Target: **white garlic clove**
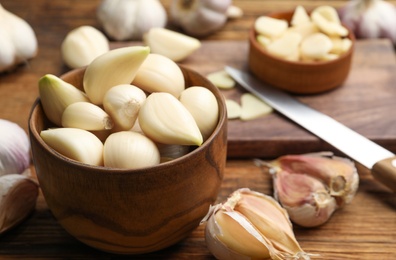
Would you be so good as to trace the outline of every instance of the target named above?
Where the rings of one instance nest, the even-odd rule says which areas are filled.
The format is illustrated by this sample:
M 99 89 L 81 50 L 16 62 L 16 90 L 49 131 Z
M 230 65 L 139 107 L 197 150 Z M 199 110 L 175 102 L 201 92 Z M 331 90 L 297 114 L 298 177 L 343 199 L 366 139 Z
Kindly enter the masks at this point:
M 24 62 L 36 56 L 38 49 L 38 42 L 35 33 L 30 25 L 25 20 L 8 11 L 0 4 L 0 34 L 1 38 L 0 45 L 0 72 L 13 69 L 16 65 Z
M 293 26 L 297 26 L 302 25 L 308 23 L 310 23 L 310 18 L 304 7 L 300 5 L 298 5 L 295 9 L 295 10 L 291 19 L 291 20 L 290 24 Z
M 65 127 L 77 128 L 87 130 L 97 131 L 102 130 L 107 130 L 112 129 L 114 124 L 112 120 L 106 112 L 100 107 L 88 102 L 75 102 L 77 103 L 70 104 L 64 111 L 62 115 L 62 126 Z
M 235 82 L 233 78 L 224 70 L 219 70 L 221 71 L 217 71 L 210 73 L 207 75 L 207 79 L 212 82 L 215 86 L 221 89 L 230 89 L 234 87 L 235 87 Z
M 159 0 L 136 0 L 132 1 L 128 0 L 103 0 L 100 4 L 97 11 L 97 18 L 102 25 L 106 33 L 112 38 L 118 41 L 131 40 L 142 40 L 143 35 L 152 28 L 158 27 L 162 28 L 166 25 L 167 19 L 167 14 L 165 9 Z
M 259 34 L 260 35 L 257 35 L 256 39 L 261 46 L 266 49 L 272 41 L 271 39 L 263 35 Z
M 148 55 L 146 59 L 141 66 L 140 66 L 132 83 L 148 93 L 157 92 L 166 92 L 171 94 L 176 97 L 179 97 L 180 93 L 185 89 L 185 81 L 183 73 L 178 65 L 173 61 L 167 57 L 160 54 L 155 54 L 153 53 Z
M 115 125 L 115 129 L 120 130 L 130 130 L 134 125 L 138 116 L 139 111 L 146 98 L 146 95 L 143 90 L 133 85 L 127 84 L 123 84 L 111 88 L 104 96 L 103 105 L 105 110 L 110 116 L 113 120 Z
M 59 153 L 71 159 L 87 164 L 97 166 L 103 166 L 103 143 L 95 135 L 90 132 L 86 130 L 75 128 L 56 128 L 41 131 L 40 135 L 44 142 L 49 146 Z
M 143 38 L 146 45 L 150 47 L 151 52 L 165 56 L 176 62 L 181 61 L 185 59 L 201 47 L 201 42 L 197 39 L 183 34 L 178 32 L 163 28 L 152 28 L 145 34 Z
M 260 16 L 255 20 L 254 27 L 256 32 L 269 38 L 272 39 L 276 38 L 280 36 L 285 32 L 288 27 L 288 25 L 287 21 L 267 16 Z
M 286 59 L 291 59 L 291 58 L 295 53 L 299 53 L 299 48 L 301 40 L 302 42 L 302 37 L 299 33 L 290 31 L 286 31 L 283 35 L 276 39 L 271 42 L 266 48 L 267 52 L 277 57 L 283 58 Z
M 219 113 L 219 108 L 217 100 L 213 93 L 209 89 L 199 86 L 193 86 L 184 90 L 181 94 L 179 98 L 180 102 L 184 105 L 191 114 L 195 120 L 199 128 L 202 135 L 204 141 L 208 139 L 213 132 L 218 123 Z
M 348 30 L 341 24 L 332 20 L 328 20 L 328 18 L 324 16 L 319 12 L 315 12 L 311 13 L 311 18 L 313 22 L 317 25 L 319 29 L 327 35 L 332 36 L 337 36 L 344 37 L 348 35 Z
M 332 50 L 331 48 L 330 53 L 340 55 L 347 52 L 352 46 L 352 42 L 350 39 L 346 38 L 340 38 L 336 37 L 338 38 L 331 38 L 333 45 Z
M 109 51 L 109 42 L 106 37 L 102 32 L 91 26 L 81 26 L 74 29 L 68 33 L 62 43 L 61 48 L 61 54 L 63 59 L 67 66 L 71 68 L 78 68 L 86 66 L 90 64 L 94 59 L 103 54 Z
M 330 38 L 326 35 L 322 33 L 315 33 L 305 38 L 301 43 L 300 49 L 302 58 L 306 60 L 319 60 L 326 56 L 330 51 L 333 47 L 333 43 Z
M 240 119 L 246 121 L 255 119 L 268 114 L 272 112 L 274 110 L 269 105 L 265 103 L 260 99 L 250 93 L 244 93 L 241 97 L 241 110 Z
M 203 142 L 203 137 L 192 115 L 183 105 L 179 100 L 169 93 L 157 92 L 149 95 L 140 110 L 138 118 L 140 126 L 145 135 L 156 142 L 167 144 L 192 145 L 196 145 L 200 146 Z
M 36 203 L 39 193 L 39 187 L 38 183 L 29 177 L 19 174 L 9 174 L 0 177 L 0 234 L 1 234 L 16 226 L 29 216 L 35 208 Z
M 230 99 L 226 99 L 227 117 L 229 119 L 235 119 L 240 117 L 241 113 L 241 106 L 235 101 Z
M 30 144 L 28 136 L 24 129 L 17 124 L 13 122 L 4 119 L 0 119 L 0 176 L 10 174 L 19 174 L 29 167 L 30 163 Z
M 333 7 L 332 6 L 322 5 L 323 6 L 316 7 L 311 13 L 311 15 L 317 13 L 319 14 L 328 21 L 332 23 L 341 24 L 340 18 L 339 18 L 337 10 Z
M 302 39 L 304 39 L 309 36 L 315 33 L 318 33 L 319 31 L 318 27 L 312 22 L 307 22 L 309 23 L 305 23 L 301 24 L 291 27 L 288 28 L 285 33 L 292 32 L 298 33 L 301 35 Z
M 111 50 L 93 60 L 87 67 L 84 75 L 83 82 L 84 89 L 91 102 L 98 105 L 102 104 L 104 95 L 111 87 L 122 84 L 130 84 L 133 80 L 140 66 L 149 54 L 150 50 L 148 47 L 142 46 L 132 46 L 130 47 L 125 47 Z
M 126 169 L 134 169 L 154 166 L 160 163 L 160 154 L 155 143 L 145 136 L 136 132 L 128 131 L 120 131 L 112 134 L 106 139 L 103 152 L 104 160 L 104 166 L 108 167 Z
M 177 25 L 181 27 L 184 31 L 190 35 L 201 37 L 207 35 L 216 31 L 223 27 L 227 20 L 228 16 L 227 12 L 232 3 L 232 0 L 213 0 L 209 1 L 205 0 L 192 0 L 188 1 L 178 0 L 172 0 L 170 7 L 170 14 L 173 22 Z
M 243 11 L 240 7 L 233 5 L 231 5 L 227 8 L 226 15 L 228 19 L 235 19 L 243 17 L 244 12 Z
M 41 103 L 45 114 L 50 121 L 58 126 L 62 126 L 62 115 L 66 107 L 73 103 L 78 102 L 88 102 L 89 100 L 85 94 L 81 91 L 72 85 L 64 81 L 58 77 L 50 74 L 48 74 L 39 79 L 39 94 Z

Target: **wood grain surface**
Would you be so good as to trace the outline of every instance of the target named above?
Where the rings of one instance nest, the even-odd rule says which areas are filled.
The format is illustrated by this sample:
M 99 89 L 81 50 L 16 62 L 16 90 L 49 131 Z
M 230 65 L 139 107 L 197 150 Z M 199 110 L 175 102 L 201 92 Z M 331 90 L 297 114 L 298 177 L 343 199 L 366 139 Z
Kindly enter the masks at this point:
M 351 73 L 344 86 L 328 93 L 312 96 L 297 96 L 301 100 L 326 113 L 396 153 L 395 101 L 395 58 L 393 46 L 387 40 L 358 40 Z M 96 7 L 100 0 L 81 1 L 39 0 L 4 0 L 0 3 L 7 9 L 25 19 L 33 26 L 39 40 L 39 52 L 36 58 L 32 59 L 12 73 L 0 75 L 0 118 L 12 120 L 27 130 L 27 121 L 30 109 L 38 95 L 37 80 L 46 73 L 60 75 L 69 70 L 62 62 L 59 47 L 67 32 L 80 25 L 90 25 L 100 28 L 95 16 Z M 358 193 L 352 203 L 335 214 L 328 223 L 316 229 L 306 229 L 295 226 L 295 233 L 303 249 L 314 254 L 320 254 L 323 259 L 396 259 L 396 195 L 373 180 L 369 172 L 358 165 L 361 181 Z M 269 176 L 251 162 L 251 157 L 271 157 L 292 152 L 317 151 L 332 148 L 282 116 L 275 114 L 251 122 L 229 121 L 229 154 L 218 202 L 223 201 L 235 189 L 246 187 L 267 194 L 272 194 L 272 187 Z M 204 226 L 199 227 L 186 239 L 176 245 L 155 253 L 130 257 L 120 257 L 98 251 L 82 244 L 66 232 L 57 222 L 48 208 L 44 198 L 40 195 L 35 212 L 18 227 L 0 236 L 0 259 L 179 259 L 213 259 L 205 244 L 204 237 Z M 293 9 L 297 4 L 310 8 L 325 4 L 340 7 L 348 1 L 330 1 L 306 0 L 302 1 L 280 0 L 233 0 L 234 4 L 242 8 L 245 14 L 242 18 L 228 21 L 222 30 L 202 39 L 203 47 L 182 64 L 204 74 L 220 69 L 226 64 L 245 69 L 248 31 L 257 15 Z M 242 90 L 238 88 L 224 93 L 226 97 L 238 100 Z M 113 47 L 128 44 L 112 42 Z M 171 0 L 163 0 L 164 5 L 168 6 Z

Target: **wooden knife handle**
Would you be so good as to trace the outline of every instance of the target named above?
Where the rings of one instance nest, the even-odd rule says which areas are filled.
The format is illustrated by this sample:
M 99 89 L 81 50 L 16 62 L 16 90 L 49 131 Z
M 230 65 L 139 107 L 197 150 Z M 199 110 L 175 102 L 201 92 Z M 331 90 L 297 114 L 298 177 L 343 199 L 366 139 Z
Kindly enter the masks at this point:
M 376 179 L 395 192 L 396 192 L 396 156 L 389 158 L 379 161 L 373 166 L 372 170 L 372 174 L 374 177 Z

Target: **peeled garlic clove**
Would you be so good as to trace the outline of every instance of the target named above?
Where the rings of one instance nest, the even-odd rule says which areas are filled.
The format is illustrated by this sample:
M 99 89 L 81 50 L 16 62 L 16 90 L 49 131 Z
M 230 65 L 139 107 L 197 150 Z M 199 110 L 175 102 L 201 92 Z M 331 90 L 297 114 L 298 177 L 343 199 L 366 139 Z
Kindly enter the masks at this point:
M 266 49 L 268 53 L 278 57 L 288 59 L 293 56 L 294 53 L 298 53 L 298 51 L 302 38 L 300 34 L 295 32 L 290 31 L 286 33 L 285 33 L 280 37 L 276 39 L 268 45 Z
M 212 82 L 215 86 L 221 89 L 230 89 L 234 87 L 235 87 L 235 82 L 232 77 L 230 77 L 228 73 L 224 70 L 219 70 L 221 71 L 216 71 L 208 74 L 207 77 L 208 80 Z
M 267 16 L 261 16 L 255 20 L 254 27 L 257 33 L 261 34 L 271 39 L 276 38 L 280 36 L 285 32 L 288 27 L 288 25 L 287 21 L 274 18 Z
M 294 235 L 291 222 L 286 211 L 271 197 L 245 188 L 237 190 L 230 195 L 226 202 L 221 205 L 217 205 L 209 214 L 209 219 L 205 231 L 205 236 L 209 250 L 219 259 L 229 259 L 230 256 L 238 257 L 237 259 L 265 259 L 294 259 L 309 259 L 309 255 L 302 250 Z
M 179 100 L 169 93 L 157 92 L 149 95 L 140 110 L 138 118 L 140 126 L 145 135 L 156 142 L 167 144 L 192 145 L 196 145 L 200 146 L 203 142 L 203 137 L 192 115 L 183 105 Z
M 132 169 L 155 166 L 160 163 L 160 155 L 155 143 L 143 135 L 132 131 L 121 131 L 110 135 L 105 141 L 103 153 L 104 159 L 104 166 L 108 167 L 126 169 Z
M 324 34 L 322 33 L 315 33 L 305 38 L 301 43 L 300 50 L 301 50 L 301 54 L 304 59 L 309 59 L 313 60 L 318 59 L 322 59 L 325 55 L 329 53 L 333 46 L 333 44 L 330 38 Z
M 103 166 L 103 143 L 95 135 L 90 132 L 86 130 L 75 128 L 56 128 L 41 131 L 40 135 L 45 143 L 56 151 L 65 156 L 71 159 L 84 163 L 91 165 L 98 166 Z
M 87 102 L 89 101 L 87 97 L 83 92 L 76 88 L 72 85 L 64 81 L 58 77 L 50 74 L 48 74 L 39 79 L 39 92 L 40 100 L 44 110 L 45 114 L 50 121 L 58 126 L 62 126 L 62 115 L 66 107 L 73 103 L 78 102 Z
M 311 20 L 304 7 L 300 5 L 298 6 L 297 6 L 293 14 L 290 24 L 293 26 L 297 26 L 305 24 L 310 22 L 310 20 Z
M 214 130 L 218 123 L 219 111 L 217 100 L 213 93 L 209 89 L 199 86 L 194 86 L 186 89 L 182 92 L 179 98 L 180 102 L 184 105 L 191 114 L 195 120 L 198 126 L 203 138 L 203 140 L 207 140 Z
M 294 26 L 287 29 L 286 33 L 291 32 L 299 33 L 303 39 L 315 33 L 319 33 L 319 29 L 318 28 L 314 23 L 310 22 L 306 23 L 305 23 Z
M 115 124 L 115 128 L 121 130 L 128 130 L 133 127 L 138 116 L 139 111 L 146 98 L 146 95 L 143 90 L 133 85 L 127 84 L 122 84 L 124 85 L 119 85 L 112 88 L 106 93 L 104 97 L 103 104 L 105 110 L 110 116 L 113 120 Z
M 227 114 L 227 118 L 230 119 L 235 119 L 240 117 L 241 115 L 241 107 L 237 102 L 233 100 L 227 99 L 226 102 Z
M 83 82 L 84 89 L 91 102 L 98 105 L 102 104 L 104 95 L 111 87 L 122 84 L 130 84 L 133 80 L 140 66 L 149 54 L 150 50 L 148 47 L 142 46 L 132 46 L 130 47 L 125 47 L 111 50 L 93 60 L 87 67 L 84 75 Z
M 241 97 L 241 114 L 240 116 L 241 120 L 252 120 L 270 113 L 273 111 L 272 107 L 262 101 L 255 96 L 249 93 L 244 93 Z
M 63 59 L 67 66 L 71 68 L 78 68 L 89 65 L 94 59 L 103 54 L 109 51 L 109 43 L 107 39 L 103 33 L 95 28 L 91 26 L 81 26 L 74 29 L 68 33 L 62 43 L 61 48 L 61 54 Z
M 328 21 L 333 23 L 340 24 L 341 24 L 340 18 L 339 18 L 337 10 L 333 7 L 331 6 L 323 5 L 316 8 L 312 11 L 311 15 L 317 13 L 319 14 Z
M 91 103 L 87 102 L 77 102 L 69 105 L 64 111 L 62 117 L 62 127 L 80 128 L 80 129 L 97 131 L 102 130 L 108 130 L 113 128 L 113 121 L 105 111 L 101 108 Z
M 150 93 L 155 92 L 166 92 L 178 97 L 185 88 L 185 83 L 184 76 L 179 66 L 173 61 L 165 56 L 158 54 L 149 54 L 145 61 L 143 63 L 138 70 L 134 79 L 132 83 L 140 88 L 145 91 Z
M 305 227 L 312 227 L 320 225 L 327 221 L 338 207 L 335 199 L 331 196 L 323 182 L 306 174 L 291 173 L 281 170 L 273 174 L 274 192 L 275 197 L 288 212 L 291 220 L 295 223 Z
M 263 35 L 257 35 L 256 39 L 258 42 L 259 43 L 260 43 L 262 47 L 267 48 L 268 46 L 272 41 L 271 39 Z
M 14 227 L 26 219 L 35 208 L 36 203 L 39 193 L 39 187 L 38 183 L 29 177 L 19 174 L 9 174 L 0 177 L 0 234 L 1 234 Z
M 343 26 L 339 23 L 329 20 L 320 13 L 318 12 L 312 12 L 311 17 L 312 21 L 317 25 L 319 29 L 327 35 L 332 36 L 337 36 L 344 37 L 348 35 L 348 30 Z
M 165 56 L 176 62 L 181 61 L 185 59 L 201 47 L 201 42 L 197 39 L 183 34 L 178 32 L 163 28 L 152 28 L 145 34 L 143 38 L 146 45 L 150 47 L 151 52 Z
M 346 38 L 331 38 L 332 43 L 333 41 L 333 46 L 331 50 L 330 51 L 331 53 L 340 55 L 347 52 L 352 46 L 352 42 L 350 39 Z

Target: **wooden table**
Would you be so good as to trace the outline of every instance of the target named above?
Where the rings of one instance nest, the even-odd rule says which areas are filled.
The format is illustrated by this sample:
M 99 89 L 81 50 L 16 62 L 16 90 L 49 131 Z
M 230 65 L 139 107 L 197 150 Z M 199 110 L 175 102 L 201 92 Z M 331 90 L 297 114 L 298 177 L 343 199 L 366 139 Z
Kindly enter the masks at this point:
M 61 60 L 59 47 L 67 32 L 80 25 L 90 25 L 100 28 L 95 16 L 95 9 L 100 0 L 81 1 L 19 0 L 3 0 L 1 4 L 7 9 L 27 20 L 33 27 L 40 43 L 38 56 L 12 73 L 0 75 L 0 117 L 17 123 L 27 131 L 27 122 L 30 109 L 38 95 L 37 82 L 40 77 L 48 73 L 59 75 L 69 70 Z M 303 249 L 308 252 L 321 255 L 325 259 L 396 259 L 396 196 L 384 187 L 373 180 L 370 172 L 358 165 L 361 181 L 358 193 L 352 203 L 334 214 L 328 223 L 315 229 L 306 229 L 295 226 L 295 233 Z M 202 225 L 193 231 L 189 237 L 176 245 L 158 252 L 140 256 L 120 257 L 101 252 L 84 245 L 66 233 L 53 217 L 46 204 L 44 198 L 40 195 L 35 212 L 23 223 L 0 237 L 0 259 L 20 258 L 25 259 L 111 259 L 116 258 L 139 259 L 213 259 L 205 244 Z M 260 156 L 269 157 L 272 153 L 262 154 L 260 147 L 251 146 L 257 136 L 249 134 L 240 139 L 237 133 L 245 133 L 253 126 L 262 127 L 261 120 L 244 124 L 240 132 L 240 123 L 233 121 L 230 125 L 230 155 L 225 171 L 225 176 L 218 200 L 222 201 L 235 189 L 245 187 L 267 194 L 272 194 L 271 178 L 253 163 L 251 158 Z M 339 7 L 347 1 L 286 1 L 234 0 L 234 4 L 241 7 L 245 13 L 243 18 L 229 21 L 221 31 L 203 39 L 203 54 L 209 55 L 221 45 L 233 46 L 246 53 L 246 42 L 249 28 L 257 16 L 273 11 L 289 10 L 299 3 L 309 8 L 324 4 L 328 4 Z M 391 95 L 396 95 L 396 91 L 388 86 L 392 86 L 396 64 L 392 46 L 388 41 L 380 40 L 359 41 L 357 47 L 361 51 L 354 63 L 357 68 L 351 75 L 342 91 L 348 92 L 354 85 L 362 83 L 356 71 L 371 73 L 375 72 L 372 84 L 379 85 L 378 89 L 385 89 Z M 278 149 L 271 155 L 278 156 L 282 151 L 282 146 L 295 142 L 294 151 L 306 151 L 300 147 L 313 151 L 330 147 L 275 113 L 265 120 L 278 123 L 285 128 L 288 135 L 279 138 L 262 140 L 261 145 L 277 142 Z M 243 55 L 229 55 L 223 52 L 214 58 L 212 63 L 206 60 L 204 55 L 197 55 L 184 63 L 203 74 L 227 65 L 243 66 L 246 61 Z M 373 127 L 361 127 L 366 121 L 350 125 L 395 152 L 396 132 L 393 119 L 389 119 L 379 132 L 372 132 Z M 321 97 L 299 97 L 303 100 L 315 106 Z M 377 60 L 375 55 L 363 55 L 365 50 L 374 50 L 382 55 L 383 59 Z M 245 157 L 235 151 L 242 145 L 250 152 Z M 347 121 L 348 117 L 339 115 L 337 110 L 333 116 Z M 226 97 L 235 98 L 239 94 L 225 93 Z M 112 43 L 112 47 L 116 47 L 127 43 Z M 381 93 L 380 98 L 386 100 L 387 93 Z M 163 0 L 164 5 L 168 7 L 170 0 Z M 378 120 L 375 116 L 366 120 Z M 392 118 L 393 109 L 387 116 Z M 33 164 L 31 168 L 34 175 Z

